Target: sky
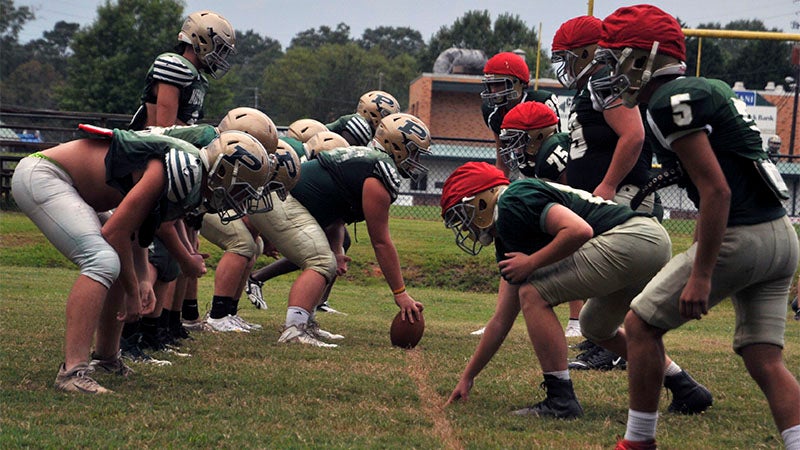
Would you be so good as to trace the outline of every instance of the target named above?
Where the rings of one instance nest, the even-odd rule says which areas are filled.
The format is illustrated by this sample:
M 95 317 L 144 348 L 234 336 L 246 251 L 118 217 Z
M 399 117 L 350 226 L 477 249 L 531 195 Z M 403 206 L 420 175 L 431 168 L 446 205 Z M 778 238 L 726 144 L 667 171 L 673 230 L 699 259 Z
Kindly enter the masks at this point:
M 488 10 L 493 21 L 502 13 L 515 14 L 538 32 L 541 23 L 541 46 L 549 51 L 554 33 L 565 20 L 588 13 L 588 0 L 493 0 L 395 0 L 391 1 L 369 0 L 232 0 L 226 1 L 186 0 L 185 14 L 202 9 L 210 9 L 226 17 L 237 31 L 252 30 L 259 34 L 279 41 L 285 49 L 297 33 L 324 25 L 334 29 L 340 22 L 350 26 L 351 38 L 359 38 L 365 29 L 383 26 L 408 27 L 419 31 L 426 42 L 443 26 L 449 26 L 469 10 Z M 655 0 L 650 2 L 677 17 L 692 29 L 703 23 L 718 22 L 723 25 L 738 19 L 761 19 L 768 29 L 776 28 L 785 32 L 799 33 L 791 28 L 792 21 L 800 21 L 800 0 Z M 89 26 L 96 18 L 97 7 L 109 0 L 15 0 L 15 6 L 31 6 L 38 19 L 26 24 L 19 36 L 22 43 L 39 38 L 61 20 Z M 593 0 L 593 15 L 603 19 L 619 7 L 639 3 L 635 1 L 605 0 Z

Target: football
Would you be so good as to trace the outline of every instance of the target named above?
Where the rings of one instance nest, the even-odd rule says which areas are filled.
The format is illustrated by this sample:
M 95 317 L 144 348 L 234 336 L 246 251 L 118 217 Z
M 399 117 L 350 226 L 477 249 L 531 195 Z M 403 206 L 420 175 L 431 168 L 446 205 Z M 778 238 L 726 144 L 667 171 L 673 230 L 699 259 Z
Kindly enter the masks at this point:
M 402 320 L 402 310 L 395 315 L 390 328 L 390 338 L 392 346 L 408 349 L 414 348 L 420 341 L 423 335 L 425 326 L 424 318 L 421 312 L 413 324 L 406 320 Z

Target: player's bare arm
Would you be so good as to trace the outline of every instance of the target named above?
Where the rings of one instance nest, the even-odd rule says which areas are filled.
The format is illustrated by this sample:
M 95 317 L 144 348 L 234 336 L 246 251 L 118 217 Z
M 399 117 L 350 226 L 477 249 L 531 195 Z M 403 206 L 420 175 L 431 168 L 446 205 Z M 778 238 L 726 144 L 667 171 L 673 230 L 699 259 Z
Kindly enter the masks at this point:
M 711 276 L 719 253 L 729 214 L 731 194 L 730 188 L 714 154 L 705 132 L 698 131 L 674 141 L 672 147 L 692 181 L 697 187 L 701 200 L 701 204 L 696 227 L 697 250 L 691 273 L 680 299 L 680 311 L 683 317 L 698 319 L 708 312 L 708 297 L 711 285 Z
M 370 177 L 365 180 L 362 191 L 362 200 L 365 219 L 369 236 L 378 262 L 388 284 L 394 295 L 395 302 L 402 311 L 405 319 L 414 322 L 423 306 L 412 298 L 405 289 L 405 285 L 396 248 L 391 238 L 389 230 L 389 208 L 391 201 L 389 193 L 380 180 Z
M 608 200 L 613 199 L 622 181 L 635 166 L 639 158 L 645 138 L 645 134 L 639 110 L 635 108 L 618 107 L 602 111 L 604 119 L 617 135 L 618 139 L 610 165 L 603 179 L 593 192 L 596 195 Z

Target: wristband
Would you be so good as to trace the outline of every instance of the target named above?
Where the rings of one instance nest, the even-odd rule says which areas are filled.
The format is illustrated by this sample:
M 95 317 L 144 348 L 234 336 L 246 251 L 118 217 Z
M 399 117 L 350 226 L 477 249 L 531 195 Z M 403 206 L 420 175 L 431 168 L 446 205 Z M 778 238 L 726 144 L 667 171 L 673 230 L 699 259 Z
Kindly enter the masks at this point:
M 395 290 L 392 291 L 393 295 L 397 296 L 407 291 L 406 290 L 405 284 L 399 288 Z

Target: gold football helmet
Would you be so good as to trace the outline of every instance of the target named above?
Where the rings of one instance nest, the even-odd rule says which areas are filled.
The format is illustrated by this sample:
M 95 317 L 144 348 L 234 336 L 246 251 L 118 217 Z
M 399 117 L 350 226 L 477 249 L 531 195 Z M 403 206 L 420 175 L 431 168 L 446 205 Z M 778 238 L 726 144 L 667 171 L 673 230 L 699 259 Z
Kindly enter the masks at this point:
M 383 118 L 391 114 L 400 112 L 400 104 L 392 95 L 384 91 L 376 90 L 365 93 L 361 96 L 357 105 L 356 112 L 368 122 L 374 133 Z
M 429 148 L 431 144 L 430 133 L 424 122 L 411 114 L 401 113 L 394 113 L 382 119 L 372 142 L 372 146 L 385 152 L 392 157 L 401 176 L 415 180 L 427 173 L 428 169 L 418 161 L 420 156 L 424 154 L 430 154 Z
M 189 15 L 185 21 L 178 36 L 178 40 L 192 45 L 194 50 L 206 71 L 214 78 L 221 78 L 230 68 L 230 63 L 226 60 L 231 54 L 235 54 L 235 32 L 230 22 L 220 15 L 211 11 L 203 10 Z
M 445 227 L 453 230 L 458 247 L 473 256 L 478 254 L 484 246 L 492 244 L 494 238 L 493 231 L 495 219 L 495 206 L 501 193 L 506 189 L 507 185 L 499 185 L 465 198 L 447 210 L 444 215 Z
M 350 147 L 350 145 L 345 138 L 337 133 L 330 131 L 325 131 L 319 132 L 310 138 L 304 145 L 306 152 L 306 156 L 307 160 L 315 159 L 319 153 L 331 150 L 337 148 Z
M 529 164 L 536 161 L 536 156 L 545 140 L 557 132 L 557 125 L 552 125 L 546 127 L 527 130 L 503 129 L 500 134 L 501 146 L 499 153 L 507 168 L 511 171 L 519 170 L 520 165 L 527 161 Z
M 270 156 L 274 158 L 275 166 L 275 171 L 271 180 L 268 185 L 269 191 L 274 191 L 281 201 L 284 201 L 288 192 L 296 185 L 300 177 L 301 162 L 296 152 L 289 144 L 282 140 L 279 140 L 277 150 Z
M 269 153 L 273 153 L 277 146 L 278 136 L 276 127 L 271 119 L 264 113 L 256 109 L 247 107 L 240 107 L 229 111 L 219 124 L 218 128 L 220 132 L 232 130 L 242 131 L 255 137 L 264 147 Z
M 328 131 L 327 127 L 322 123 L 314 119 L 304 118 L 296 121 L 289 125 L 286 136 L 299 140 L 299 141 L 304 143 L 308 141 L 311 137 L 320 132 L 324 131 Z
M 206 188 L 204 194 L 206 207 L 209 211 L 218 213 L 224 224 L 250 213 L 263 212 L 268 210 L 262 199 L 267 191 L 266 187 L 274 172 L 274 163 L 266 150 L 255 137 L 240 131 L 225 131 L 207 146 L 201 149 L 200 155 L 207 172 Z

